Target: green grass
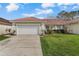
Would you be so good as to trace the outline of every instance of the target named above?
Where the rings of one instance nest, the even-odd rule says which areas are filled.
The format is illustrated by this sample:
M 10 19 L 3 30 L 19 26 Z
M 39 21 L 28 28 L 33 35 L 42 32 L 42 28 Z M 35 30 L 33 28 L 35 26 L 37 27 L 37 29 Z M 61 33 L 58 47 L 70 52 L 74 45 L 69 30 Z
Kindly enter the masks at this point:
M 4 35 L 0 35 L 0 41 L 5 40 L 3 39 L 10 38 Z
M 49 34 L 51 35 L 46 35 L 42 37 L 41 38 L 41 42 L 43 54 L 45 56 L 79 56 L 79 35 L 67 34 Z

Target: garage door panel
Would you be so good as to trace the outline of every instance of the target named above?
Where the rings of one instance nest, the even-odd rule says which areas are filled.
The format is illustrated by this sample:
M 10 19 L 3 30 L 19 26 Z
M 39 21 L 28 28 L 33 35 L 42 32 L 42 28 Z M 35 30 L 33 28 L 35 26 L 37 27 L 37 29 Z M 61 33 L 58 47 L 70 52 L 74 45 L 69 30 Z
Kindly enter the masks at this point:
M 36 29 L 28 29 L 24 28 L 26 29 L 17 29 L 17 34 L 38 34 Z
M 38 34 L 38 27 L 40 26 L 35 26 L 31 25 L 33 26 L 17 26 L 17 33 L 18 35 L 23 34 Z

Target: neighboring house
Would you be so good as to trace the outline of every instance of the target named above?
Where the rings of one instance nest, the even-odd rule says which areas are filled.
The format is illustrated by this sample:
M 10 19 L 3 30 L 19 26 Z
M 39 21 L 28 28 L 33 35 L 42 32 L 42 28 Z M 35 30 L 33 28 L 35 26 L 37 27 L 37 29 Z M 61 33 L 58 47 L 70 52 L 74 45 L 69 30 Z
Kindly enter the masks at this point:
M 12 25 L 11 27 L 11 22 L 8 21 L 8 20 L 1 18 L 0 19 L 0 35 L 5 34 L 9 33 L 8 32 L 8 29 L 11 29 Z
M 64 31 L 65 21 L 64 20 L 52 19 L 48 19 L 47 23 L 46 24 L 46 28 L 48 28 L 53 31 Z
M 78 23 L 79 20 L 72 20 L 68 21 L 61 19 L 40 19 L 32 17 L 27 17 L 29 18 L 22 18 L 11 21 L 13 25 L 13 27 L 16 31 L 17 36 L 18 35 L 23 34 L 44 34 L 47 30 L 48 29 L 54 31 L 61 31 L 69 33 L 79 34 L 79 21 Z
M 65 26 L 68 33 L 77 34 L 79 34 L 79 20 L 74 20 L 67 22 L 67 24 Z

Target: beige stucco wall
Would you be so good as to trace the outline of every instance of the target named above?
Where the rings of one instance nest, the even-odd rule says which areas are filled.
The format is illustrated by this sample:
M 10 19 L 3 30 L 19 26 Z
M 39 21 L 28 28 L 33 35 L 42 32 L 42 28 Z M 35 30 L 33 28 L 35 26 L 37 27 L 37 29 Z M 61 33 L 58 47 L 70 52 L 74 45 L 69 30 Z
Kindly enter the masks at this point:
M 77 34 L 79 34 L 79 23 L 74 24 L 66 25 L 67 29 L 67 32 Z
M 8 29 L 12 28 L 12 26 L 4 25 L 0 25 L 0 36 L 2 34 L 6 34 L 6 32 L 7 34 L 6 29 Z

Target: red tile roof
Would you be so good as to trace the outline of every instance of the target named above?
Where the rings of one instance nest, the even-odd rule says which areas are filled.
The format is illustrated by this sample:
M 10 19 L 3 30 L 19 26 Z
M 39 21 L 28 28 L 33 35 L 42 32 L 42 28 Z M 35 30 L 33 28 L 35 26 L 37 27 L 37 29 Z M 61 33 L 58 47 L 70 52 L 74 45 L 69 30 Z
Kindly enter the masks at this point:
M 38 22 L 46 22 L 47 25 L 62 25 L 71 24 L 79 22 L 79 20 L 72 20 L 68 21 L 63 19 L 40 19 L 32 17 L 27 17 L 29 18 L 22 18 L 14 20 L 16 22 L 25 22 L 29 21 Z
M 0 24 L 5 25 L 12 25 L 12 23 L 7 20 L 3 18 L 0 18 Z
M 69 20 L 71 21 L 66 21 L 66 24 L 74 24 L 79 22 L 79 20 Z
M 40 21 L 40 19 L 32 17 L 27 17 L 29 18 L 23 18 L 17 19 L 14 21 Z
M 66 23 L 66 21 L 62 20 L 50 20 L 46 23 L 49 25 L 65 25 Z

